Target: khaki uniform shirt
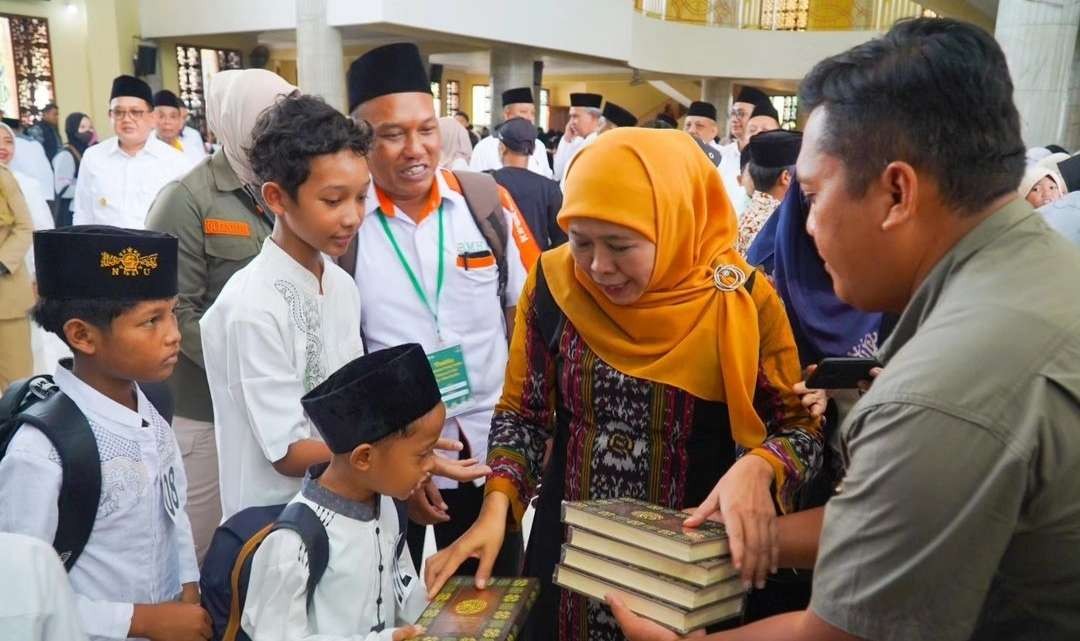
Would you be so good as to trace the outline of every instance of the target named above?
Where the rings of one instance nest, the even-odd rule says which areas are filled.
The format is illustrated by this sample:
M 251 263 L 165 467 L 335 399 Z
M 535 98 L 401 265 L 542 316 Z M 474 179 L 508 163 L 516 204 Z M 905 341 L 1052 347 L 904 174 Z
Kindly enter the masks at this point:
M 199 321 L 232 275 L 247 264 L 260 250 L 263 240 L 271 234 L 273 222 L 269 215 L 260 212 L 222 153 L 218 151 L 179 180 L 168 183 L 161 191 L 151 208 L 147 218 L 147 228 L 176 235 L 179 240 L 179 298 L 177 313 L 182 337 L 181 354 L 170 382 L 178 416 L 203 421 L 213 421 L 212 405 L 204 367 Z
M 886 368 L 841 426 L 846 473 L 838 493 L 827 503 L 810 609 L 831 624 L 866 640 L 988 640 L 1062 641 L 1080 638 L 1080 252 L 1053 231 L 1025 202 L 1017 200 L 998 211 L 965 237 L 938 263 L 917 291 L 879 355 Z

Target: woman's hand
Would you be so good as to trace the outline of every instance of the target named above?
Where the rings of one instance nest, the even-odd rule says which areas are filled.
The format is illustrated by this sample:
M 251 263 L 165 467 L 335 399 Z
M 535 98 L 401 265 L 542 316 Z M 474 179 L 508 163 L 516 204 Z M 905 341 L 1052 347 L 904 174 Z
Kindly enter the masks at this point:
M 817 389 L 811 389 L 806 386 L 806 382 L 817 368 L 817 365 L 810 365 L 804 371 L 804 380 L 795 384 L 792 388 L 793 392 L 799 396 L 801 404 L 810 414 L 814 418 L 821 418 L 825 413 L 829 397 L 827 390 Z
M 447 511 L 448 507 L 441 497 L 441 493 L 432 479 L 428 478 L 421 483 L 420 487 L 415 490 L 408 500 L 408 517 L 414 523 L 425 526 L 448 522 L 451 518 Z
M 470 558 L 479 558 L 475 580 L 476 588 L 484 589 L 504 540 L 509 503 L 509 498 L 501 493 L 493 492 L 485 497 L 481 511 L 475 522 L 457 541 L 427 559 L 425 570 L 425 581 L 428 591 L 428 599 L 433 598 L 464 561 Z
M 779 550 L 776 517 L 771 488 L 774 477 L 773 469 L 766 460 L 753 454 L 747 454 L 737 461 L 723 476 L 708 497 L 683 524 L 688 527 L 698 527 L 713 514 L 719 512 L 727 532 L 733 566 L 739 570 L 745 587 L 764 588 L 768 574 L 777 572 Z
M 476 479 L 484 478 L 491 473 L 491 469 L 487 465 L 479 464 L 478 459 L 472 458 L 460 460 L 450 459 L 436 455 L 432 475 L 446 478 L 460 482 L 470 482 Z M 451 439 L 439 438 L 434 449 L 455 452 L 460 452 L 463 448 L 463 443 Z

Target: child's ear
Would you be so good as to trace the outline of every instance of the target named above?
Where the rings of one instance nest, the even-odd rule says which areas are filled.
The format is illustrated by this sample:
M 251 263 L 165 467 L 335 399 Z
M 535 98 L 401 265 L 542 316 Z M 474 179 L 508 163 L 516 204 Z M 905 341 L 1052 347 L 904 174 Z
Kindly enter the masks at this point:
M 89 355 L 95 354 L 102 338 L 102 333 L 100 329 L 78 318 L 74 318 L 67 321 L 62 328 L 67 344 L 75 351 Z
M 275 216 L 282 216 L 285 212 L 288 195 L 282 187 L 274 182 L 267 182 L 262 185 L 261 192 L 263 200 Z
M 358 470 L 366 472 L 370 470 L 372 461 L 373 448 L 371 444 L 364 443 L 353 449 L 349 456 L 349 461 L 352 466 Z

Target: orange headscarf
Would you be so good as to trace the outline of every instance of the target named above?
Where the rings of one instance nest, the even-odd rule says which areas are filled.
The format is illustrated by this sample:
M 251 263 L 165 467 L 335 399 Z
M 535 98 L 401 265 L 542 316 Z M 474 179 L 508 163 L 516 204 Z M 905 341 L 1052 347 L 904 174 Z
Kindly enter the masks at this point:
M 591 349 L 608 364 L 631 376 L 670 385 L 706 400 L 727 402 L 734 440 L 747 448 L 761 445 L 766 428 L 752 406 L 758 371 L 760 340 L 756 306 L 745 286 L 721 291 L 713 277 L 717 267 L 732 266 L 748 277 L 751 269 L 734 249 L 738 225 L 718 172 L 686 132 L 621 127 L 600 136 L 575 157 L 566 177 L 564 203 L 557 222 L 565 229 L 574 218 L 589 218 L 621 225 L 643 235 L 657 246 L 651 280 L 639 300 L 628 306 L 611 303 L 586 273 L 576 267 L 568 245 L 542 255 L 543 269 L 554 299 Z

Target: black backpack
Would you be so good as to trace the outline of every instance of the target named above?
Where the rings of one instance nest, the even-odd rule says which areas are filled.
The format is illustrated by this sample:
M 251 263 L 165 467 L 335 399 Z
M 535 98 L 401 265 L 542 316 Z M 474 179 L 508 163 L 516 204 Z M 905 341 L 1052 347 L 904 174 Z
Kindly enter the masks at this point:
M 101 470 L 99 453 L 94 435 L 86 418 L 73 401 L 60 391 L 50 375 L 41 375 L 13 382 L 0 398 L 0 460 L 4 457 L 12 440 L 22 425 L 29 424 L 40 430 L 49 440 L 59 455 L 62 469 L 62 479 L 58 499 L 58 520 L 53 546 L 67 570 L 71 570 L 87 543 L 95 521 L 101 493 Z M 140 384 L 140 389 L 166 421 L 172 421 L 172 398 L 164 384 Z
M 283 505 L 252 507 L 239 511 L 216 529 L 201 568 L 200 585 L 202 605 L 212 619 L 213 641 L 251 641 L 241 627 L 241 618 L 246 600 L 252 561 L 259 546 L 272 532 L 284 529 L 296 532 L 300 537 L 307 552 L 309 573 L 306 588 L 307 607 L 310 611 L 315 589 L 329 564 L 329 540 L 324 526 L 314 511 L 304 503 L 291 503 Z M 406 503 L 395 500 L 400 534 L 396 555 L 400 555 L 406 540 L 405 535 L 407 522 Z M 321 469 L 312 472 L 317 477 L 327 464 L 321 464 Z

